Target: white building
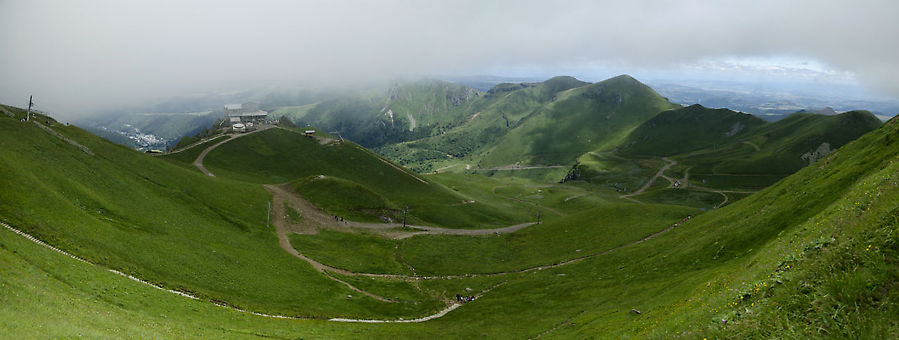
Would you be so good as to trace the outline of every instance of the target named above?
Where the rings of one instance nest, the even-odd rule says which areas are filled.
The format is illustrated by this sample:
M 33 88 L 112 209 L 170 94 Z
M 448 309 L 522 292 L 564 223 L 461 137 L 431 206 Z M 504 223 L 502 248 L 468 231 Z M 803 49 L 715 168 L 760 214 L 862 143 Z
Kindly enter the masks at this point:
M 264 111 L 260 110 L 252 112 L 244 112 L 242 104 L 228 104 L 224 106 L 225 121 L 232 125 L 240 123 L 258 123 L 266 121 L 268 113 Z

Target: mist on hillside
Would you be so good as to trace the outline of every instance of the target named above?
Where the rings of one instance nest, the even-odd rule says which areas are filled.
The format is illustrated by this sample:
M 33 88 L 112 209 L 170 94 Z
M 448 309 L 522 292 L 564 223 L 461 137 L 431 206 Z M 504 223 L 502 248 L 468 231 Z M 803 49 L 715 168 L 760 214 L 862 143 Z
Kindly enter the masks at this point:
M 899 2 L 871 0 L 824 4 L 810 1 L 641 2 L 637 4 L 586 1 L 557 4 L 535 1 L 484 2 L 476 1 L 432 2 L 381 1 L 299 2 L 265 1 L 243 2 L 194 1 L 128 2 L 5 1 L 0 4 L 0 75 L 0 102 L 24 107 L 30 94 L 36 96 L 38 107 L 68 121 L 100 112 L 149 107 L 174 98 L 204 98 L 253 91 L 358 87 L 404 77 L 440 75 L 450 77 L 484 74 L 524 78 L 568 74 L 593 82 L 625 72 L 639 77 L 725 79 L 770 84 L 779 79 L 818 85 L 856 84 L 876 95 L 899 98 L 899 46 L 894 42 L 899 23 L 892 16 L 899 11 Z

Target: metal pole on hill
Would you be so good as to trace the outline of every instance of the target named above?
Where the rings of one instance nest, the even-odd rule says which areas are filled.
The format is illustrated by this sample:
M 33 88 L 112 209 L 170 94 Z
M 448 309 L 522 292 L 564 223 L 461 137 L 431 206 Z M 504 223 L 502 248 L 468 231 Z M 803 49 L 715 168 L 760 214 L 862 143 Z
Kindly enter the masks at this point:
M 409 207 L 404 207 L 403 214 L 403 228 L 406 228 L 406 219 L 408 208 Z
M 30 95 L 29 97 L 29 101 L 28 108 L 26 114 L 26 121 L 30 121 L 30 115 L 33 104 L 33 95 Z
M 267 201 L 267 217 L 266 226 L 267 228 L 270 227 L 270 218 L 271 206 L 271 202 L 269 201 Z

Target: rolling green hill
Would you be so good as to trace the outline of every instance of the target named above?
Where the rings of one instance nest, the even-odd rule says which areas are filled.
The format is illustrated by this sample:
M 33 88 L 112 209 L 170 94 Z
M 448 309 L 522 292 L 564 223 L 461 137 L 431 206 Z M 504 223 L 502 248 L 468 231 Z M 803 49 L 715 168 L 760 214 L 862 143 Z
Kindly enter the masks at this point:
M 664 99 L 648 87 L 629 76 L 624 75 L 593 84 L 564 76 L 556 77 L 537 83 L 499 84 L 485 93 L 459 85 L 433 80 L 398 82 L 386 89 L 374 89 L 311 105 L 279 108 L 272 115 L 285 115 L 301 123 L 315 125 L 367 147 L 375 148 L 376 152 L 417 172 L 426 172 L 454 167 L 453 171 L 502 168 L 518 164 L 570 166 L 582 153 L 610 147 L 624 138 L 630 130 L 659 112 L 679 107 Z M 553 170 L 551 176 L 544 171 L 536 171 L 538 177 L 562 177 L 565 170 Z
M 378 153 L 420 172 L 455 166 L 454 172 L 467 168 L 488 169 L 511 166 L 516 164 L 533 165 L 570 165 L 581 154 L 617 141 L 638 124 L 659 112 L 677 106 L 666 101 L 649 88 L 628 76 L 621 76 L 594 84 L 583 82 L 570 77 L 555 77 L 541 83 L 499 84 L 472 104 L 470 115 L 462 124 L 438 135 L 404 143 L 384 146 L 377 149 Z M 560 178 L 565 174 L 562 170 L 556 177 Z
M 852 111 L 832 116 L 797 113 L 777 122 L 769 123 L 749 115 L 724 109 L 711 109 L 694 105 L 685 108 L 663 112 L 637 127 L 614 151 L 589 153 L 580 157 L 573 177 L 604 184 L 627 183 L 626 187 L 633 189 L 643 184 L 658 168 L 641 166 L 641 162 L 666 156 L 678 163 L 667 173 L 673 178 L 688 180 L 697 186 L 731 190 L 756 190 L 767 186 L 822 158 L 839 147 L 878 127 L 881 122 L 867 111 Z
M 403 304 L 387 303 L 364 297 L 353 300 L 344 297 L 355 292 L 321 275 L 310 266 L 279 249 L 274 231 L 266 225 L 266 206 L 271 196 L 258 185 L 221 178 L 213 178 L 104 140 L 76 127 L 59 124 L 46 116 L 34 119 L 54 132 L 47 132 L 36 124 L 21 122 L 24 112 L 13 108 L 3 108 L 17 117 L 0 114 L 0 143 L 5 147 L 0 155 L 0 220 L 91 262 L 145 279 L 172 289 L 187 291 L 200 297 L 256 310 L 308 316 L 339 315 L 373 317 L 381 313 L 410 316 L 437 307 L 434 303 Z
M 577 157 L 586 152 L 609 146 L 624 138 L 632 129 L 660 112 L 678 106 L 668 102 L 648 87 L 629 76 L 623 75 L 600 82 L 584 86 L 557 94 L 555 99 L 521 121 L 497 144 L 486 151 L 480 164 L 485 167 L 502 166 L 516 163 L 525 164 L 540 164 L 567 165 L 572 164 Z
M 453 228 L 470 227 L 502 226 L 524 222 L 520 217 L 521 209 L 511 208 L 506 205 L 480 201 L 462 204 L 472 199 L 403 168 L 399 167 L 354 143 L 332 139 L 325 141 L 306 137 L 296 131 L 285 129 L 270 129 L 229 142 L 207 154 L 205 166 L 218 176 L 249 182 L 277 184 L 295 181 L 294 185 L 303 188 L 304 196 L 332 213 L 348 213 L 371 220 L 377 220 L 380 213 L 396 221 L 402 214 L 402 207 L 409 207 L 409 215 L 413 223 L 434 224 Z M 374 206 L 354 206 L 354 199 L 360 192 L 369 193 L 365 196 L 378 197 Z M 322 188 L 320 180 L 332 184 Z M 365 210 L 377 211 L 366 215 Z
M 276 118 L 285 115 L 296 122 L 320 127 L 327 131 L 336 131 L 344 138 L 351 140 L 367 147 L 372 147 L 430 136 L 462 120 L 471 102 L 483 94 L 479 91 L 460 85 L 437 80 L 424 79 L 397 81 L 387 87 L 355 92 L 341 97 L 303 106 L 277 109 L 271 115 Z
M 749 114 L 741 113 L 725 109 L 709 109 L 697 104 L 684 108 L 662 112 L 648 120 L 636 128 L 626 139 L 620 149 L 622 154 L 668 156 L 685 153 L 718 145 L 722 146 L 733 143 L 747 135 L 756 128 L 765 125 L 765 121 Z
M 765 189 L 720 209 L 702 213 L 690 208 L 631 203 L 597 191 L 603 205 L 570 210 L 564 205 L 581 199 L 549 192 L 589 188 L 585 183 L 560 184 L 514 198 L 555 206 L 561 216 L 518 234 L 474 236 L 423 235 L 397 241 L 365 234 L 337 232 L 294 236 L 295 247 L 323 261 L 375 271 L 441 273 L 456 276 L 414 280 L 334 275 L 380 295 L 397 297 L 399 302 L 384 302 L 360 295 L 278 248 L 274 232 L 265 226 L 265 203 L 270 199 L 257 183 L 331 170 L 353 191 L 360 183 L 374 189 L 363 195 L 391 193 L 365 180 L 366 176 L 383 176 L 393 191 L 419 190 L 418 181 L 393 178 L 367 162 L 364 176 L 325 161 L 330 157 L 279 129 L 240 138 L 209 154 L 214 178 L 110 143 L 74 127 L 61 125 L 43 116 L 37 121 L 53 132 L 20 121 L 22 110 L 3 108 L 14 116 L 0 115 L 0 179 L 0 220 L 97 265 L 83 263 L 41 246 L 0 227 L 0 332 L 15 337 L 199 337 L 536 338 L 675 338 L 895 338 L 899 333 L 898 315 L 899 255 L 899 123 L 896 118 Z M 418 318 L 438 311 L 455 294 L 478 294 L 478 298 L 430 321 L 418 323 L 346 323 L 324 320 L 337 315 L 389 320 Z M 479 179 L 457 192 L 479 197 L 531 191 L 518 180 Z M 200 300 L 174 295 L 105 270 L 110 267 L 168 288 L 196 294 Z M 265 160 L 292 148 L 315 168 L 293 161 L 281 168 Z M 251 310 L 308 318 L 289 321 L 217 307 L 211 302 L 222 302 Z M 358 148 L 347 143 L 324 145 L 320 148 Z M 360 155 L 348 149 L 335 162 Z M 453 174 L 444 183 L 466 183 Z M 682 216 L 699 213 L 687 222 Z

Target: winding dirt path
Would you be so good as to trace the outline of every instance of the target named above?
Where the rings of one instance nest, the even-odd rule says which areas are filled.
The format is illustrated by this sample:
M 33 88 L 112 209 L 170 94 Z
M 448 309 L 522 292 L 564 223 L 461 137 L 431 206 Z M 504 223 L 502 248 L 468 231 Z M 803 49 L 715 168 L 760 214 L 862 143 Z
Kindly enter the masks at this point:
M 304 256 L 290 246 L 289 240 L 286 238 L 287 232 L 285 227 L 278 231 L 279 245 L 285 250 L 297 257 L 303 259 L 321 270 L 333 270 L 333 272 L 353 276 L 364 276 L 412 280 L 435 279 L 452 279 L 472 277 L 487 277 L 535 271 L 559 267 L 579 262 L 591 258 L 605 255 L 619 249 L 644 242 L 668 232 L 677 227 L 680 223 L 675 223 L 665 229 L 633 242 L 609 249 L 605 251 L 547 265 L 528 268 L 516 271 L 501 272 L 485 274 L 469 274 L 449 276 L 413 276 L 382 274 L 356 273 L 343 270 L 324 265 Z M 412 323 L 423 322 L 439 318 L 460 307 L 460 303 L 454 302 L 442 310 L 430 315 L 410 320 L 383 320 L 332 318 L 327 320 L 333 322 L 380 323 Z M 1 221 L 0 225 L 37 244 L 89 265 L 100 266 L 95 264 L 50 245 Z M 216 306 L 262 317 L 281 319 L 315 319 L 310 317 L 294 316 L 261 313 L 242 309 L 229 304 L 216 301 L 207 301 Z M 124 273 L 111 269 L 106 269 L 111 272 L 148 286 L 181 296 L 200 301 L 200 298 L 184 292 L 172 290 Z M 342 283 L 355 290 L 374 298 L 378 297 L 367 294 L 323 271 L 323 274 L 334 280 Z M 505 283 L 503 282 L 477 294 L 475 297 L 479 298 L 493 289 Z
M 727 190 L 721 190 L 710 188 L 700 186 L 692 185 L 691 188 L 696 190 L 717 193 L 723 196 L 725 199 L 714 207 L 716 209 L 722 207 L 729 201 L 729 197 L 725 194 L 727 193 L 750 194 L 757 192 L 758 191 L 749 191 Z
M 266 185 L 266 189 L 273 194 L 274 200 L 273 205 L 278 209 L 273 209 L 274 223 L 279 240 L 279 245 L 287 252 L 309 263 L 318 270 L 333 272 L 342 275 L 380 278 L 410 281 L 440 279 L 455 279 L 477 277 L 490 277 L 530 272 L 554 268 L 579 262 L 590 258 L 604 255 L 621 248 L 638 244 L 644 242 L 668 232 L 689 219 L 689 217 L 662 230 L 635 241 L 628 243 L 600 252 L 554 263 L 517 270 L 489 273 L 473 273 L 453 275 L 436 275 L 430 276 L 353 272 L 343 269 L 329 266 L 303 255 L 290 244 L 288 236 L 290 232 L 309 233 L 314 229 L 320 227 L 339 229 L 349 229 L 351 224 L 357 227 L 365 228 L 365 224 L 349 222 L 334 228 L 333 217 L 327 216 L 309 203 L 284 189 L 276 186 Z M 300 213 L 312 213 L 308 216 L 304 215 L 300 225 L 288 223 L 286 214 L 282 213 L 285 200 L 292 206 L 295 201 L 300 207 L 294 206 Z M 523 224 L 503 228 L 472 230 L 464 230 L 469 233 L 459 235 L 475 235 L 517 231 L 527 226 Z M 431 228 L 430 232 L 440 234 L 462 230 L 433 227 L 416 226 L 415 228 Z M 374 229 L 384 229 L 386 225 L 367 225 Z M 308 217 L 310 221 L 318 221 L 323 224 L 317 226 L 312 222 L 306 222 Z
M 416 225 L 407 224 L 406 226 L 414 231 L 397 230 L 403 226 L 401 223 L 365 223 L 346 220 L 342 221 L 335 221 L 334 217 L 320 210 L 310 202 L 304 199 L 283 185 L 264 185 L 265 189 L 273 195 L 273 208 L 272 213 L 273 221 L 281 221 L 285 226 L 285 231 L 300 234 L 315 234 L 319 228 L 341 231 L 345 232 L 360 229 L 371 231 L 379 235 L 393 239 L 402 239 L 418 235 L 465 235 L 470 236 L 512 233 L 535 224 L 535 222 L 528 222 L 504 227 L 484 229 L 455 229 L 432 226 Z M 304 217 L 299 223 L 292 223 L 285 218 L 284 201 Z
M 328 319 L 328 321 L 335 322 L 402 323 L 411 323 L 429 321 L 443 316 L 462 305 L 458 303 L 453 303 L 442 310 L 430 315 L 415 319 L 409 320 L 365 320 L 336 318 Z M 0 225 L 25 238 L 39 245 L 85 264 L 103 268 L 101 265 L 95 264 L 50 245 L 1 221 Z M 314 317 L 294 316 L 287 316 L 275 314 L 269 314 L 246 310 L 234 306 L 225 302 L 214 300 L 208 302 L 216 306 L 247 314 L 263 317 L 281 319 L 318 320 Z M 136 277 L 113 269 L 105 268 L 109 272 L 119 275 L 141 284 L 173 294 L 195 300 L 201 300 L 200 298 L 191 294 L 180 291 L 172 290 Z M 489 288 L 475 296 L 479 297 L 488 292 L 493 288 Z M 332 279 L 338 280 L 327 274 Z
M 562 201 L 564 202 L 568 202 L 568 201 L 583 197 L 590 195 L 590 193 L 583 193 L 585 194 L 580 194 L 567 197 Z
M 670 181 L 669 188 L 674 188 L 674 184 L 675 180 L 663 174 L 670 168 L 678 163 L 665 157 L 661 159 L 669 163 L 664 166 L 640 189 L 630 194 L 618 196 L 621 198 L 630 200 L 639 203 L 643 203 L 632 197 L 642 194 L 660 177 Z M 722 207 L 730 200 L 726 193 L 752 194 L 757 191 L 747 191 L 721 190 L 703 187 L 689 184 L 689 168 L 685 169 L 684 178 L 678 179 L 681 183 L 680 189 L 689 187 L 695 190 L 717 193 L 724 197 L 723 201 L 714 206 L 715 209 Z
M 636 191 L 632 193 L 619 196 L 619 197 L 624 199 L 628 199 L 639 202 L 631 197 L 636 196 L 643 194 L 645 190 L 652 186 L 659 177 L 663 176 L 664 172 L 677 163 L 676 161 L 668 159 L 667 157 L 663 157 L 662 160 L 669 162 L 659 170 L 645 185 Z
M 482 168 L 470 169 L 476 171 L 513 171 L 522 170 L 539 169 L 562 168 L 566 168 L 566 166 L 560 165 L 517 165 L 513 164 L 499 167 L 487 168 Z
M 208 153 L 219 146 L 223 144 L 238 138 L 269 129 L 275 127 L 271 125 L 262 125 L 257 130 L 246 133 L 232 134 L 229 138 L 219 142 L 203 150 L 194 161 L 192 164 L 205 174 L 212 177 L 215 177 L 215 175 L 206 169 L 203 165 L 203 160 Z
M 158 156 L 169 155 L 179 153 L 193 148 L 214 139 L 219 138 L 224 136 L 226 137 L 228 136 L 224 134 L 219 134 L 221 135 L 217 135 L 199 140 L 193 143 L 186 146 L 166 153 L 158 154 L 150 154 L 154 156 Z

